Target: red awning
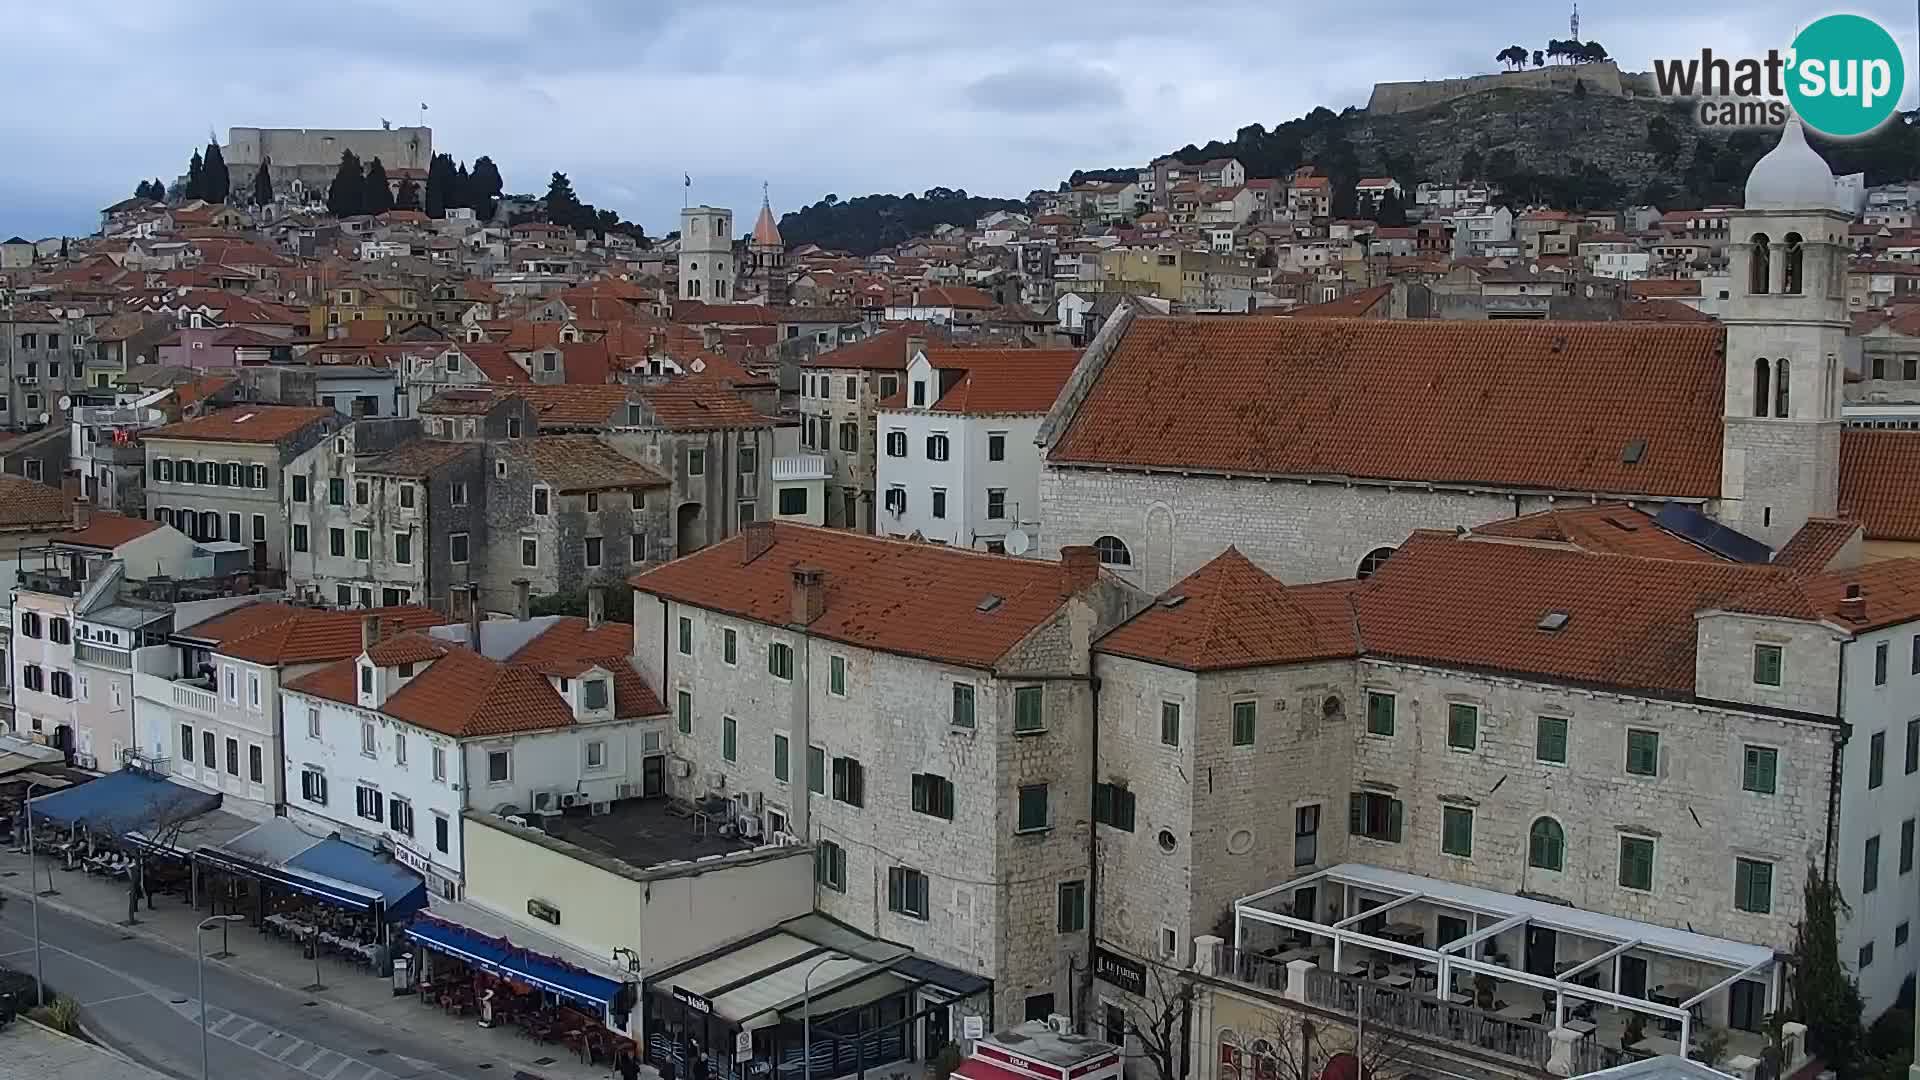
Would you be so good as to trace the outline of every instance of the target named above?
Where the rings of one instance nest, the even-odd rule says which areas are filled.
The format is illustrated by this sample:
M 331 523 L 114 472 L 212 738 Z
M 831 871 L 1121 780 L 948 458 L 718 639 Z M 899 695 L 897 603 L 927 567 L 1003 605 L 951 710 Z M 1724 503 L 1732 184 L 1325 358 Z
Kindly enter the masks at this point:
M 992 1062 L 976 1057 L 970 1057 L 963 1060 L 953 1071 L 953 1075 L 969 1080 L 1033 1080 L 1033 1078 Z

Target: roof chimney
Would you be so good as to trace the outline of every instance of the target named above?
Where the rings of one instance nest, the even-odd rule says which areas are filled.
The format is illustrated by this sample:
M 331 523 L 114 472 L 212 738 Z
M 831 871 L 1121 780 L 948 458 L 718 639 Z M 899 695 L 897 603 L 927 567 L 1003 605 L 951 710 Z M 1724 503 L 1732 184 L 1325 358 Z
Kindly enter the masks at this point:
M 814 567 L 799 566 L 793 569 L 793 584 L 791 596 L 791 622 L 803 626 L 812 625 L 824 612 L 825 605 L 824 584 L 824 571 Z
M 601 627 L 605 620 L 606 587 L 602 585 L 592 585 L 587 590 L 587 625 L 589 630 L 595 630 Z
M 530 591 L 531 583 L 527 578 L 514 579 L 512 583 L 515 595 L 514 604 L 514 615 L 517 621 L 527 621 L 530 617 Z
M 69 470 L 62 473 L 61 487 L 64 494 L 70 500 L 75 500 L 83 495 L 80 476 L 77 471 Z
M 927 342 L 925 336 L 915 335 L 909 335 L 906 339 L 906 362 L 911 363 L 914 357 L 926 348 Z
M 382 628 L 381 641 L 389 640 L 400 635 L 402 628 L 402 620 L 396 616 L 382 620 Z
M 1851 621 L 1864 622 L 1866 618 L 1866 601 L 1861 586 L 1857 583 L 1848 583 L 1839 606 L 1841 615 Z
M 82 497 L 72 499 L 72 518 L 73 528 L 77 530 L 86 529 L 90 523 L 92 508 L 90 500 Z
M 1061 549 L 1061 561 L 1067 573 L 1068 584 L 1071 591 L 1077 593 L 1098 581 L 1101 567 L 1098 551 L 1093 546 L 1066 546 Z
M 363 652 L 371 649 L 379 640 L 379 617 L 369 614 L 362 617 L 361 624 L 361 642 Z
M 741 551 L 741 565 L 749 565 L 772 548 L 774 541 L 773 523 L 769 520 L 758 520 L 742 526 L 743 541 Z
M 469 646 L 476 652 L 481 652 L 481 607 L 479 601 L 478 585 L 471 583 L 455 587 L 455 591 L 464 597 Z

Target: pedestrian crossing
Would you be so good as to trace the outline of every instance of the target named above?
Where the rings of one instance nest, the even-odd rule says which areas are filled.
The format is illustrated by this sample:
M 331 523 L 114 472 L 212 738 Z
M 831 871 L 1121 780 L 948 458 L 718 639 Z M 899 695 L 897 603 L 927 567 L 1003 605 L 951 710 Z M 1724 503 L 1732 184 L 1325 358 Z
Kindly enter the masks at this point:
M 398 1075 L 370 1062 L 321 1046 L 288 1032 L 220 1007 L 210 1006 L 206 1015 L 209 1036 L 243 1048 L 290 1069 L 321 1080 L 401 1080 Z M 200 1020 L 199 1004 L 191 999 L 172 1003 L 173 1010 L 197 1025 Z M 408 1069 L 408 1075 L 417 1075 L 418 1069 Z

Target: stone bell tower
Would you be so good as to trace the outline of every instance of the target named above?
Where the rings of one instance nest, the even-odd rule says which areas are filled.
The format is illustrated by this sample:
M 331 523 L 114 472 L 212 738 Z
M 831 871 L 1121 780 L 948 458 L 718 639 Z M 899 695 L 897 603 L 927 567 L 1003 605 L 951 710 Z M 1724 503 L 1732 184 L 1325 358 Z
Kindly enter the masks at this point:
M 1725 389 L 1721 521 L 1778 549 L 1810 517 L 1833 516 L 1837 512 L 1844 344 L 1850 323 L 1845 299 L 1846 237 L 1851 215 L 1840 206 L 1831 169 L 1807 143 L 1798 118 L 1790 118 L 1775 149 L 1758 162 L 1747 180 L 1744 209 L 1730 216 L 1731 296 L 1722 321 L 1726 324 Z

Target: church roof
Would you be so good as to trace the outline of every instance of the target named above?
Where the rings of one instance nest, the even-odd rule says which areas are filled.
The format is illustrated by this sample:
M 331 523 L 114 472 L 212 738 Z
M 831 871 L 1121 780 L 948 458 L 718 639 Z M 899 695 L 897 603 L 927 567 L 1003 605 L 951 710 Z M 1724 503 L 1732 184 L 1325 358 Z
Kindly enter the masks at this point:
M 1815 210 L 1836 208 L 1834 176 L 1825 161 L 1808 143 L 1798 117 L 1789 117 L 1777 146 L 1758 161 L 1749 175 L 1745 191 L 1745 205 L 1748 210 Z
M 752 244 L 758 247 L 783 247 L 784 243 L 770 208 L 769 202 L 763 197 L 763 204 L 752 233 Z

